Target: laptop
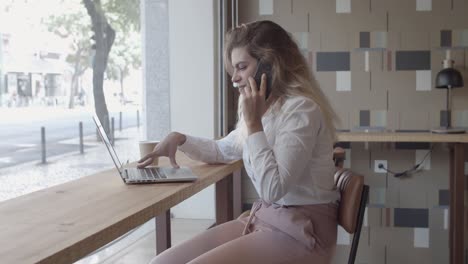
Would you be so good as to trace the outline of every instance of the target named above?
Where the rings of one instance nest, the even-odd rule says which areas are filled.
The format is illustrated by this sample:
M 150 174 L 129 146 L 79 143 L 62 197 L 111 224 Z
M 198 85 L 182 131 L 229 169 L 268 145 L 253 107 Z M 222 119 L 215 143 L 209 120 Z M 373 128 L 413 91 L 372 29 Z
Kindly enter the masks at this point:
M 195 181 L 199 176 L 194 175 L 190 168 L 186 167 L 181 167 L 178 169 L 171 167 L 153 167 L 141 169 L 135 168 L 136 167 L 128 168 L 124 167 L 120 161 L 114 148 L 111 144 L 109 139 L 97 115 L 94 113 L 93 119 L 98 129 L 98 132 L 104 143 L 124 183 L 129 184 L 157 183 L 160 182 L 180 182 Z

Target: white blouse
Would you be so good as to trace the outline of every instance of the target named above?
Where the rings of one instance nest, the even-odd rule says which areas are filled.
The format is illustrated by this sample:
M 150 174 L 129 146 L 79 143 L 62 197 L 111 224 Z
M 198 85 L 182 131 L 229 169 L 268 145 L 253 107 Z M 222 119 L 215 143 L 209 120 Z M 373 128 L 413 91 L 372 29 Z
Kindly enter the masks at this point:
M 264 130 L 250 135 L 242 146 L 237 146 L 236 141 L 239 131 L 236 129 L 220 140 L 213 140 L 195 137 L 186 135 L 186 142 L 178 148 L 191 158 L 209 163 L 226 163 L 243 158 L 246 171 L 251 180 L 258 194 L 265 202 L 283 205 L 300 205 L 329 203 L 339 201 L 339 193 L 334 187 L 334 180 L 333 176 L 335 169 L 332 159 L 333 151 L 333 143 L 326 128 L 321 110 L 317 104 L 310 99 L 302 96 L 288 96 L 278 111 L 269 111 L 263 116 L 262 121 Z

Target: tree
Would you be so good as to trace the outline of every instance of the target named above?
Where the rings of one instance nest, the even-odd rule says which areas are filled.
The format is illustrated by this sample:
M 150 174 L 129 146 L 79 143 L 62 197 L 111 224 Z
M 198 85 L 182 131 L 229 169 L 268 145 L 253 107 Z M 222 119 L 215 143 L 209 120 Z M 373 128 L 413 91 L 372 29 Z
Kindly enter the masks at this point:
M 141 39 L 139 35 L 140 27 L 139 0 L 109 0 L 104 5 L 104 9 L 113 12 L 108 12 L 109 21 L 111 25 L 118 29 L 119 34 L 117 34 L 114 46 L 109 56 L 108 67 L 106 73 L 107 79 L 119 81 L 122 98 L 125 98 L 125 90 L 123 86 L 124 79 L 129 75 L 131 68 L 135 69 L 141 67 Z
M 93 90 L 95 106 L 95 110 L 104 125 L 106 132 L 109 132 L 109 116 L 104 93 L 104 73 L 108 67 L 107 75 L 110 79 L 122 81 L 128 74 L 130 67 L 140 67 L 139 37 L 127 38 L 138 34 L 140 26 L 139 21 L 139 0 L 101 0 L 82 0 L 82 4 L 78 4 L 77 8 L 68 8 L 76 2 L 62 1 L 63 8 L 58 15 L 53 15 L 43 21 L 47 26 L 49 30 L 59 36 L 70 39 L 71 45 L 71 53 L 67 57 L 67 62 L 71 63 L 73 70 L 69 107 L 73 107 L 73 99 L 75 95 L 79 78 L 87 68 L 92 67 L 93 71 Z M 114 52 L 110 53 L 113 48 Z
M 130 32 L 126 34 L 124 39 L 124 34 L 117 35 L 115 43 L 113 48 L 110 54 L 108 62 L 108 66 L 106 70 L 106 77 L 111 80 L 119 81 L 120 87 L 120 91 L 122 98 L 125 98 L 124 79 L 129 75 L 131 68 L 135 69 L 141 67 L 141 52 L 139 43 L 140 39 L 136 34 L 131 34 L 134 32 Z
M 113 25 L 122 29 L 122 32 L 127 32 L 133 29 L 139 29 L 139 0 L 108 0 L 103 6 L 100 0 L 83 0 L 83 3 L 91 19 L 91 27 L 95 37 L 96 45 L 96 51 L 93 63 L 93 91 L 94 95 L 96 112 L 99 117 L 103 121 L 106 132 L 109 132 L 109 116 L 103 90 L 104 75 L 108 62 L 110 52 L 116 37 L 116 32 L 107 19 L 105 9 L 107 9 L 109 14 L 109 18 Z
M 68 54 L 66 61 L 73 66 L 72 78 L 70 88 L 70 97 L 68 106 L 70 109 L 74 107 L 74 97 L 77 93 L 79 79 L 82 75 L 90 66 L 89 58 L 91 57 L 91 45 L 89 37 L 90 28 L 89 23 L 89 18 L 85 16 L 84 10 L 79 10 L 72 13 L 63 13 L 59 15 L 54 15 L 47 18 L 43 22 L 47 26 L 49 31 L 57 35 L 70 41 L 71 54 Z
M 83 2 L 91 19 L 91 27 L 94 34 L 96 44 L 95 55 L 93 61 L 93 90 L 96 114 L 103 123 L 104 128 L 107 134 L 110 131 L 109 126 L 109 113 L 107 107 L 103 89 L 104 75 L 106 68 L 109 54 L 115 39 L 115 30 L 110 25 L 107 20 L 101 4 L 101 0 L 83 0 Z

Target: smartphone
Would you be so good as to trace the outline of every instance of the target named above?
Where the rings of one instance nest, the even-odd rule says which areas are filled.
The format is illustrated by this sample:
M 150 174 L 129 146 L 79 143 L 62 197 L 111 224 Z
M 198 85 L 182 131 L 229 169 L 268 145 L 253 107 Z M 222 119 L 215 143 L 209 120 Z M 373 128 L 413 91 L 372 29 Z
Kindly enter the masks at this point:
M 260 60 L 259 60 L 256 71 L 254 75 L 254 79 L 257 85 L 258 89 L 260 89 L 261 79 L 262 74 L 265 73 L 266 75 L 267 81 L 266 86 L 267 84 L 265 98 L 267 100 L 271 92 L 272 69 L 270 64 L 264 63 Z

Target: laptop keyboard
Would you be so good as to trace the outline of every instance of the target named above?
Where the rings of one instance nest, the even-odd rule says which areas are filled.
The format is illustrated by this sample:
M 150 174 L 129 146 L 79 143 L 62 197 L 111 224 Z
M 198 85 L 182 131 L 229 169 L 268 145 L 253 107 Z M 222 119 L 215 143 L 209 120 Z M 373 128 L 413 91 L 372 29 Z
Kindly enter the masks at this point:
M 155 169 L 147 168 L 149 169 L 143 169 L 127 170 L 127 174 L 130 180 L 137 180 L 150 181 L 160 179 L 164 179 L 168 178 L 161 172 Z
M 154 169 L 143 169 L 142 172 L 143 177 L 150 180 L 153 179 L 158 179 L 165 178 L 167 177 L 158 171 Z

